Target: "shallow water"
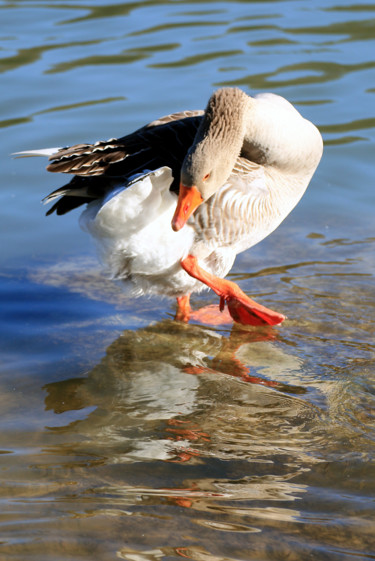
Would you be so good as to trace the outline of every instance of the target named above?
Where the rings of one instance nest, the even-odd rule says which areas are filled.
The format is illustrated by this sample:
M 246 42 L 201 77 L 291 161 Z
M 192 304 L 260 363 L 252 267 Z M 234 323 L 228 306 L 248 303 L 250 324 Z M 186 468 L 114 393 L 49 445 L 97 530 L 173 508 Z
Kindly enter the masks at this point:
M 0 193 L 1 264 L 0 279 L 1 386 L 0 559 L 49 561 L 81 559 L 141 561 L 184 558 L 199 561 L 240 560 L 375 560 L 375 521 L 374 220 L 374 69 L 375 3 L 322 1 L 216 2 L 155 1 L 124 3 L 72 2 L 0 2 L 1 139 L 2 185 Z M 39 201 L 62 180 L 45 172 L 42 159 L 12 160 L 10 152 L 120 136 L 150 120 L 174 110 L 202 107 L 215 86 L 236 84 L 248 92 L 273 91 L 288 98 L 321 129 L 326 145 L 323 159 L 301 203 L 274 234 L 238 259 L 229 277 L 260 302 L 289 316 L 283 326 L 275 329 L 217 328 L 175 323 L 173 301 L 133 300 L 102 274 L 89 238 L 78 229 L 78 213 L 46 219 Z M 218 303 L 214 294 L 208 292 L 194 298 L 194 306 Z

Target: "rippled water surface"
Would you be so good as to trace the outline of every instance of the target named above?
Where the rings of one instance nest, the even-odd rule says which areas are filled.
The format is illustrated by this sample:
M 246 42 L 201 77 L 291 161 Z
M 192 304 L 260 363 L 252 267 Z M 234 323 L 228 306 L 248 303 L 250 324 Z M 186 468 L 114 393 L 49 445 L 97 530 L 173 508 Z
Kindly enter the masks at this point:
M 0 560 L 54 561 L 127 559 L 131 561 L 185 559 L 200 561 L 239 560 L 375 560 L 375 489 L 374 252 L 375 2 L 333 1 L 155 1 L 114 3 L 65 1 L 0 1 L 1 251 L 0 292 L 1 375 L 0 380 Z M 325 141 L 325 155 L 302 202 L 276 232 L 258 246 L 239 256 L 230 276 L 259 301 L 289 315 L 282 327 L 274 329 L 217 328 L 175 323 L 173 301 L 134 300 L 106 279 L 97 263 L 91 242 L 78 226 L 78 212 L 46 219 L 39 201 L 62 180 L 45 172 L 42 159 L 11 160 L 11 152 L 120 136 L 157 117 L 176 110 L 203 107 L 212 89 L 221 85 L 237 85 L 249 93 L 272 91 L 287 97 L 307 117 L 319 126 Z M 194 306 L 217 303 L 214 293 L 206 293 L 194 299 Z

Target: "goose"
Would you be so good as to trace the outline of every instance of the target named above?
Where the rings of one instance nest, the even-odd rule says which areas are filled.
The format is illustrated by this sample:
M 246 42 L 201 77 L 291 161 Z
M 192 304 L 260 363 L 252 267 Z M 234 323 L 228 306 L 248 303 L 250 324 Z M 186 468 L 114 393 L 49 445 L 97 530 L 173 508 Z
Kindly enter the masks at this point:
M 70 147 L 20 152 L 19 156 L 40 155 L 49 157 L 48 171 L 74 174 L 70 182 L 45 197 L 44 203 L 55 202 L 46 215 L 56 212 L 58 216 L 87 203 L 80 217 L 80 226 L 92 235 L 97 243 L 99 256 L 113 278 L 130 283 L 135 296 L 155 294 L 177 298 L 176 320 L 188 322 L 191 317 L 199 318 L 199 312 L 191 312 L 190 295 L 208 287 L 220 297 L 217 319 L 226 306 L 233 321 L 246 325 L 279 325 L 286 317 L 257 303 L 244 293 L 236 283 L 224 278 L 232 268 L 236 255 L 257 244 L 277 228 L 302 197 L 321 159 L 323 148 L 322 138 L 317 128 L 300 114 L 292 104 L 279 95 L 264 92 L 251 97 L 239 88 L 217 89 L 211 96 L 205 110 L 185 111 L 162 117 L 125 136 L 91 144 L 78 144 Z

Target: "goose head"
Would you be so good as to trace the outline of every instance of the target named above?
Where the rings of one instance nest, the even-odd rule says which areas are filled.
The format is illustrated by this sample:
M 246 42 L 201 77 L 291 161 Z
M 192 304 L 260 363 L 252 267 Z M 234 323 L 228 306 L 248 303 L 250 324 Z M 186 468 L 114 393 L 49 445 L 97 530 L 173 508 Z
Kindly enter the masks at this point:
M 182 165 L 180 175 L 180 187 L 177 205 L 172 221 L 172 227 L 174 231 L 180 230 L 200 204 L 209 199 L 226 181 L 231 173 L 242 146 L 245 132 L 246 108 L 250 99 L 245 93 L 236 88 L 225 88 L 216 91 L 210 98 L 201 123 L 192 145 L 188 151 Z

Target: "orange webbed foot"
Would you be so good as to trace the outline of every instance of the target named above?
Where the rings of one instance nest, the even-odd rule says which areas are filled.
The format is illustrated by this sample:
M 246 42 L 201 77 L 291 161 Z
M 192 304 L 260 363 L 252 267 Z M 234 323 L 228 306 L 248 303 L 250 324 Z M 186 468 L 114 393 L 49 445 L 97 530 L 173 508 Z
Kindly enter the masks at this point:
M 225 303 L 227 304 L 229 313 L 233 320 L 244 325 L 260 326 L 265 325 L 269 325 L 273 326 L 281 324 L 286 318 L 284 315 L 274 311 L 259 304 L 242 293 L 244 295 L 231 296 L 233 295 L 222 296 L 220 300 L 220 309 L 224 308 Z
M 188 255 L 181 263 L 182 268 L 191 276 L 199 280 L 211 288 L 216 294 L 220 296 L 220 310 L 223 311 L 227 303 L 229 313 L 233 320 L 241 324 L 254 326 L 269 325 L 277 325 L 281 323 L 286 319 L 284 315 L 269 309 L 257 303 L 246 295 L 234 282 L 216 277 L 203 269 L 198 265 L 196 257 Z

